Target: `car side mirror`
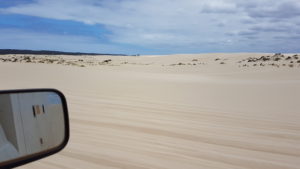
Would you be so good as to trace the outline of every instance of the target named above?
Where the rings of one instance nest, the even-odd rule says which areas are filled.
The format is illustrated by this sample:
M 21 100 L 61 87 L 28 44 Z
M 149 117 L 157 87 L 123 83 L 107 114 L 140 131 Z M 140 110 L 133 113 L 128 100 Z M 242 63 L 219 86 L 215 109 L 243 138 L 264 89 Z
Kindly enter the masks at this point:
M 30 89 L 28 90 L 16 90 L 0 91 L 0 168 L 10 168 L 15 167 L 40 159 L 58 152 L 65 147 L 69 139 L 69 122 L 67 105 L 65 97 L 60 91 L 53 89 Z

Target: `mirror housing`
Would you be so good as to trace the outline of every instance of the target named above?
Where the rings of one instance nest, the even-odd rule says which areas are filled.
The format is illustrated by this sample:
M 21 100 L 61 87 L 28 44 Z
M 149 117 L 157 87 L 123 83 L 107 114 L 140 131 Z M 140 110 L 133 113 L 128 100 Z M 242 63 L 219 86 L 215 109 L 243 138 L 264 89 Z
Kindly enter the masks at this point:
M 64 94 L 56 89 L 23 89 L 19 90 L 10 90 L 0 91 L 0 168 L 13 168 L 48 156 L 56 153 L 63 149 L 67 145 L 69 138 L 69 121 L 67 103 Z

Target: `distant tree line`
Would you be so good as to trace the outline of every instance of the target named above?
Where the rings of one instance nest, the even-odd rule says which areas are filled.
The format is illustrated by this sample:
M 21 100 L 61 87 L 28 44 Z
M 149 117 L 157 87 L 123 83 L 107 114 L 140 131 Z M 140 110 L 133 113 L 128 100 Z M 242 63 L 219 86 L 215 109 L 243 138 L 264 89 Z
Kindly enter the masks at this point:
M 60 51 L 42 50 L 28 50 L 10 49 L 0 49 L 0 55 L 11 54 L 25 54 L 42 55 L 104 55 L 123 56 L 128 56 L 124 54 L 112 54 L 96 53 L 92 53 L 74 52 L 64 52 Z

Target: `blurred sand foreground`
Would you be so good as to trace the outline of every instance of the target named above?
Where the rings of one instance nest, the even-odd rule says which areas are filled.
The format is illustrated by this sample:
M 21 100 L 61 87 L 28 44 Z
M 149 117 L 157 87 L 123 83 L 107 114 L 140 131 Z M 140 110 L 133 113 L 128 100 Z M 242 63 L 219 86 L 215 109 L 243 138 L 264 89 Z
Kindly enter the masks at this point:
M 46 61 L 44 56 L 36 56 L 23 59 L 0 62 L 0 69 L 1 89 L 27 88 L 56 88 L 60 90 L 66 95 L 69 107 L 71 127 L 71 136 L 69 144 L 62 152 L 39 161 L 20 167 L 26 169 L 40 168 L 49 169 L 56 168 L 73 169 L 89 168 L 161 169 L 295 169 L 300 168 L 300 65 L 299 58 L 293 58 L 293 54 L 281 56 L 281 59 L 272 58 L 273 54 L 217 54 L 125 57 L 123 56 L 47 56 L 54 59 Z M 5 59 L 20 56 L 0 56 Z M 268 55 L 270 59 L 258 58 Z

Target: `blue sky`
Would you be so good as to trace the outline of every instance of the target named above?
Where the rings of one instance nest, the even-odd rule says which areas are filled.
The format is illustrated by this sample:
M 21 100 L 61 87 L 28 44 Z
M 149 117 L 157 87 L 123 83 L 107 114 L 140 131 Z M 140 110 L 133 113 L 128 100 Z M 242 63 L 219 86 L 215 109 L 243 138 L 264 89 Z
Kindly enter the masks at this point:
M 54 50 L 78 52 L 114 53 L 131 54 L 157 54 L 235 52 L 274 52 L 293 53 L 300 52 L 300 0 L 254 0 L 250 1 L 238 0 L 163 0 L 46 0 L 0 0 L 0 48 L 46 50 Z

